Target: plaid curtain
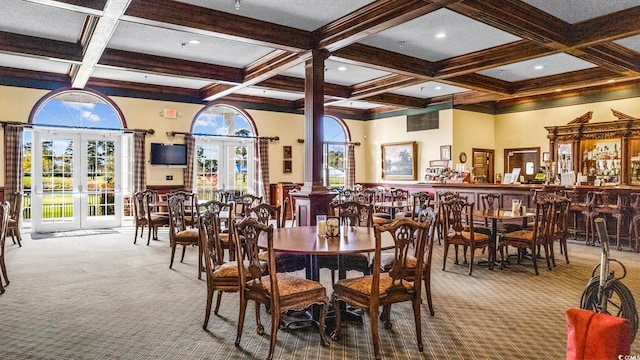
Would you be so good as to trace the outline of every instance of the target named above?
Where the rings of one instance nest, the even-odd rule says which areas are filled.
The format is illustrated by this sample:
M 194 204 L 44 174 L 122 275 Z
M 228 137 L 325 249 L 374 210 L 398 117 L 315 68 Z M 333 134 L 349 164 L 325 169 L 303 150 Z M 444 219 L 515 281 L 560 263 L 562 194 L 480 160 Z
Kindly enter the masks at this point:
M 23 185 L 23 165 L 22 161 L 23 155 L 23 127 L 20 125 L 11 125 L 7 124 L 4 129 L 5 175 L 5 185 L 4 190 L 6 199 L 17 191 L 22 191 Z
M 270 204 L 270 188 L 269 171 L 268 152 L 269 140 L 266 138 L 258 138 L 258 145 L 260 173 L 259 183 L 258 188 L 262 187 L 263 199 L 264 202 Z
M 355 173 L 356 175 L 355 168 L 355 145 L 352 143 L 347 143 L 347 169 L 345 183 L 345 189 L 353 189 L 355 182 Z
M 190 134 L 186 134 L 184 140 L 187 147 L 187 166 L 184 170 L 184 186 L 185 190 L 189 192 L 193 191 L 194 175 L 194 163 L 195 145 L 196 141 L 194 136 Z
M 146 134 L 143 132 L 134 132 L 134 161 L 133 168 L 134 166 L 133 183 L 133 191 L 136 192 L 142 191 L 146 189 L 145 162 L 145 138 Z

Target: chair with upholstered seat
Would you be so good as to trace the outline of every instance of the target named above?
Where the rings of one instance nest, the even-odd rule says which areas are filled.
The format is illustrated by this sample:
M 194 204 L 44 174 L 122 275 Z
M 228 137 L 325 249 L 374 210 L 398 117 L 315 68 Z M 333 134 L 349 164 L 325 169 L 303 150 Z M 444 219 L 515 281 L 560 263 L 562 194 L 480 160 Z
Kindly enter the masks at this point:
M 553 199 L 553 211 L 552 209 L 553 218 L 551 224 L 552 233 L 550 236 L 550 249 L 553 266 L 556 266 L 554 255 L 554 244 L 556 240 L 560 243 L 560 254 L 564 254 L 566 263 L 569 264 L 567 241 L 568 233 L 570 210 L 571 203 L 569 198 L 562 196 L 555 196 Z
M 264 225 L 268 225 L 273 223 L 277 229 L 281 226 L 280 206 L 274 206 L 264 203 L 262 203 L 246 210 L 246 217 L 254 218 Z M 305 269 L 306 265 L 306 259 L 304 255 L 297 255 L 288 253 L 276 252 L 275 257 L 277 271 L 284 272 L 292 272 Z M 267 261 L 268 252 L 262 252 L 260 256 L 262 260 Z
M 539 251 L 538 248 L 543 247 L 545 251 L 545 255 L 548 269 L 551 270 L 550 253 L 549 244 L 550 246 L 550 238 L 552 223 L 554 219 L 553 212 L 553 200 L 549 198 L 545 199 L 539 199 L 536 203 L 534 222 L 533 228 L 520 230 L 503 234 L 501 238 L 498 246 L 500 250 L 502 262 L 504 262 L 504 246 L 512 246 L 518 249 L 518 264 L 520 264 L 523 257 L 523 249 L 529 249 L 531 252 L 531 258 L 533 262 L 535 274 L 539 275 L 537 263 L 537 259 Z
M 424 254 L 425 244 L 429 225 L 404 218 L 385 225 L 374 225 L 374 231 L 376 243 L 373 274 L 356 278 L 340 279 L 334 286 L 332 297 L 332 302 L 334 309 L 339 309 L 339 301 L 362 309 L 369 313 L 370 319 L 375 359 L 381 359 L 381 348 L 379 332 L 379 306 L 383 307 L 382 319 L 387 330 L 392 328 L 390 312 L 392 304 L 407 301 L 411 302 L 415 321 L 415 330 L 417 338 L 418 350 L 422 353 L 423 347 L 421 328 L 421 289 L 424 261 L 417 261 L 415 268 L 410 268 L 408 258 L 410 251 L 411 243 L 415 240 L 416 254 Z M 391 236 L 395 242 L 394 250 L 395 258 L 392 262 L 392 268 L 387 272 L 381 272 L 381 242 L 382 236 Z M 336 311 L 336 326 L 333 336 L 338 341 L 342 328 L 340 311 Z M 415 275 L 412 280 L 406 278 L 411 274 Z
M 182 194 L 171 194 L 168 198 L 168 203 L 170 223 L 170 229 L 169 234 L 171 250 L 171 258 L 169 268 L 172 268 L 176 248 L 178 245 L 182 245 L 182 254 L 180 262 L 184 262 L 184 257 L 187 246 L 196 246 L 198 249 L 198 278 L 201 279 L 202 265 L 202 253 L 200 245 L 200 237 L 198 228 L 187 228 L 184 217 L 185 211 L 185 196 Z M 196 208 L 191 211 L 197 211 L 197 206 Z
M 173 191 L 167 195 L 169 196 L 177 195 L 181 195 L 185 198 L 184 211 L 184 215 L 185 223 L 192 228 L 198 228 L 197 209 L 197 205 L 198 203 L 197 198 L 197 194 L 189 191 L 182 190 Z
M 0 293 L 4 293 L 5 290 L 2 284 L 2 278 L 3 276 L 6 285 L 8 285 L 10 282 L 8 278 L 5 260 L 5 246 L 7 230 L 8 223 L 10 210 L 10 205 L 8 201 L 0 205 L 0 269 L 3 275 L 0 278 Z
M 249 194 L 244 194 L 244 195 L 236 197 L 233 200 L 235 204 L 235 215 L 242 216 L 246 216 L 246 210 L 255 206 L 263 202 L 263 197 L 260 197 Z
M 488 235 L 475 232 L 473 218 L 474 202 L 466 202 L 466 199 L 459 197 L 455 197 L 440 204 L 440 210 L 443 214 L 442 219 L 444 223 L 444 250 L 443 265 L 442 269 L 445 270 L 448 253 L 449 245 L 459 245 L 463 246 L 465 250 L 470 248 L 469 275 L 472 275 L 475 250 L 488 247 L 491 237 Z M 489 268 L 492 269 L 493 265 L 491 259 L 489 259 Z M 458 253 L 456 248 L 456 256 L 455 263 L 458 264 Z M 466 250 L 464 258 L 466 262 Z
M 198 205 L 199 212 L 209 211 L 215 213 L 216 219 L 218 222 L 218 235 L 221 247 L 223 250 L 227 250 L 229 260 L 235 260 L 236 253 L 233 241 L 230 240 L 229 232 L 229 228 L 231 225 L 232 210 L 234 205 L 232 202 L 223 202 L 216 200 L 210 200 Z
M 436 226 L 436 214 L 432 208 L 428 207 L 419 211 L 417 215 L 416 221 L 427 224 L 429 225 L 428 237 L 426 241 L 423 257 L 424 261 L 423 276 L 425 291 L 431 316 L 434 315 L 431 292 L 430 281 L 434 234 Z M 382 257 L 380 262 L 382 271 L 389 272 L 392 268 L 393 262 L 395 259 L 395 254 L 389 251 L 382 252 Z M 416 269 L 417 260 L 420 256 L 417 252 L 418 248 L 414 246 L 414 254 L 407 256 L 407 267 L 410 269 Z M 407 279 L 413 279 L 416 275 L 410 274 Z
M 220 305 L 223 292 L 238 292 L 240 288 L 240 277 L 238 271 L 238 265 L 236 261 L 225 261 L 224 256 L 224 249 L 221 245 L 219 227 L 221 222 L 218 217 L 220 211 L 205 210 L 200 216 L 200 233 L 205 265 L 205 270 L 207 285 L 207 299 L 203 329 L 207 329 L 210 316 L 214 293 L 218 291 L 214 312 L 217 316 Z M 267 264 L 264 262 L 262 270 L 266 270 Z M 248 267 L 248 261 L 244 264 Z M 220 202 L 215 203 L 225 204 Z
M 241 247 L 240 239 L 242 239 L 248 261 L 247 270 L 239 264 L 238 269 L 241 284 L 239 317 L 235 345 L 239 347 L 244 327 L 244 320 L 248 301 L 253 300 L 256 304 L 257 333 L 260 335 L 264 334 L 264 329 L 261 323 L 260 304 L 265 304 L 271 313 L 271 325 L 270 344 L 267 359 L 272 359 L 273 354 L 277 339 L 277 334 L 282 314 L 291 311 L 301 311 L 313 305 L 319 305 L 320 309 L 318 329 L 322 346 L 328 346 L 328 340 L 325 334 L 325 318 L 328 306 L 328 300 L 325 289 L 321 283 L 296 276 L 279 272 L 277 268 L 275 252 L 273 245 L 273 225 L 267 225 L 260 223 L 257 219 L 248 217 L 233 226 L 233 236 L 237 248 Z M 269 274 L 262 276 L 261 259 L 259 255 L 258 240 L 262 236 L 266 237 Z
M 593 222 L 597 217 L 612 218 L 616 221 L 616 246 L 619 251 L 621 247 L 622 226 L 625 222 L 628 212 L 628 197 L 617 194 L 610 191 L 599 191 L 593 193 L 591 200 L 591 217 L 590 221 L 592 229 L 594 227 Z M 592 239 L 591 244 L 595 244 L 595 234 L 592 233 Z
M 640 193 L 630 193 L 630 212 L 629 235 L 631 238 L 632 231 L 635 240 L 635 244 L 633 248 L 636 253 L 640 250 L 639 246 L 640 238 Z
M 154 200 L 154 192 L 150 190 L 144 190 L 146 191 L 135 192 L 132 196 L 134 207 L 134 224 L 135 228 L 134 241 L 135 245 L 137 241 L 138 231 L 140 228 L 140 235 L 142 239 L 144 228 L 148 227 L 147 244 L 149 246 L 152 235 L 157 239 L 157 229 L 161 226 L 168 225 L 169 221 L 168 216 L 160 215 L 151 211 L 150 205 Z
M 15 192 L 12 196 L 10 202 L 10 209 L 7 227 L 7 232 L 11 234 L 12 240 L 14 244 L 18 244 L 21 248 L 21 224 L 22 206 L 23 192 Z
M 338 202 L 334 201 L 329 204 L 329 215 L 339 217 L 342 226 L 361 226 L 370 228 L 372 225 L 372 205 L 363 204 L 355 201 L 350 201 Z M 355 254 L 329 255 L 322 255 L 318 257 L 318 267 L 331 269 L 332 283 L 335 283 L 335 271 L 339 270 L 339 263 L 341 260 L 345 271 L 356 270 L 366 275 L 370 273 L 369 254 L 357 253 Z

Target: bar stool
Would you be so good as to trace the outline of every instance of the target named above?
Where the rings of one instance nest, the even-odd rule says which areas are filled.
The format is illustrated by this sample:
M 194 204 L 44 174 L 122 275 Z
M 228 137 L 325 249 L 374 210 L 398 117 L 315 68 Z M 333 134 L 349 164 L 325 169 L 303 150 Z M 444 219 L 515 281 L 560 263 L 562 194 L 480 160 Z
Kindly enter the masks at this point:
M 631 201 L 630 204 L 630 215 L 629 234 L 630 238 L 632 229 L 635 240 L 634 251 L 639 253 L 640 229 L 640 193 L 631 193 L 630 196 Z
M 593 228 L 594 224 L 593 222 L 596 217 L 610 217 L 616 220 L 616 244 L 618 249 L 621 249 L 620 243 L 621 237 L 621 229 L 625 219 L 628 208 L 627 202 L 627 198 L 619 195 L 609 194 L 608 190 L 607 191 L 593 192 L 591 200 L 591 216 L 590 223 Z M 595 239 L 590 243 L 594 245 Z M 614 204 L 613 198 L 617 199 Z M 592 238 L 595 236 L 592 233 Z
M 589 231 L 593 231 L 590 220 L 591 216 L 590 200 L 592 193 L 590 192 L 582 192 L 575 190 L 568 190 L 563 192 L 563 195 L 569 198 L 571 204 L 569 210 L 573 217 L 573 227 L 568 229 L 568 231 L 573 233 L 576 240 L 579 232 L 578 223 L 578 215 L 582 214 L 585 219 L 585 238 L 587 243 L 589 243 Z

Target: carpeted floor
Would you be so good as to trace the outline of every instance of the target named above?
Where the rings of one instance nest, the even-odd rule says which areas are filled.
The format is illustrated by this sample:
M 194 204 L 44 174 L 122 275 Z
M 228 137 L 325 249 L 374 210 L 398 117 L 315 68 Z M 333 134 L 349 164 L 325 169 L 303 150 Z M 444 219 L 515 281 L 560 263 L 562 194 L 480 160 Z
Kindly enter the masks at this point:
M 220 316 L 212 315 L 208 332 L 202 330 L 205 303 L 206 283 L 196 277 L 196 249 L 189 249 L 184 263 L 176 263 L 173 270 L 168 269 L 170 251 L 166 230 L 160 232 L 160 240 L 146 246 L 144 241 L 133 244 L 133 229 L 123 228 L 111 233 L 77 237 L 53 238 L 31 241 L 27 235 L 21 249 L 7 241 L 7 264 L 11 283 L 0 297 L 0 359 L 264 359 L 269 344 L 268 335 L 256 335 L 254 311 L 248 311 L 241 349 L 234 346 L 237 317 L 237 294 L 224 294 Z M 422 314 L 424 354 L 417 351 L 412 313 L 408 305 L 396 306 L 392 314 L 394 328 L 390 331 L 380 328 L 384 358 L 389 359 L 558 359 L 565 358 L 566 326 L 564 313 L 569 306 L 578 306 L 583 288 L 599 258 L 599 249 L 574 243 L 569 245 L 571 265 L 560 261 L 551 273 L 542 266 L 540 276 L 535 276 L 531 264 L 511 265 L 508 269 L 489 271 L 479 265 L 469 277 L 466 266 L 454 265 L 451 257 L 445 272 L 441 270 L 442 246 L 435 246 L 432 285 L 436 315 L 430 317 L 425 303 Z M 370 359 L 373 355 L 369 323 L 366 317 L 364 323 L 347 322 L 341 340 L 323 349 L 315 329 L 280 330 L 274 359 Z M 623 281 L 640 301 L 640 254 L 614 251 L 613 256 L 626 264 L 629 274 Z M 636 340 L 631 353 L 640 356 L 640 346 Z M 269 324 L 269 315 L 263 312 L 263 324 Z M 323 281 L 330 281 L 329 273 L 322 273 Z

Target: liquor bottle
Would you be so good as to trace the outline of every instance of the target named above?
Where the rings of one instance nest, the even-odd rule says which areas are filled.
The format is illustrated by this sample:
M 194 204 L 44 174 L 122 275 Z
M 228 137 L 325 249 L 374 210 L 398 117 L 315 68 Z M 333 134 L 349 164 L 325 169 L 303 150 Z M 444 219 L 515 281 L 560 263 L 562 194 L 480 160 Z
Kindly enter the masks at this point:
M 617 148 L 617 144 L 614 144 L 613 159 L 618 159 L 619 155 L 618 149 Z

